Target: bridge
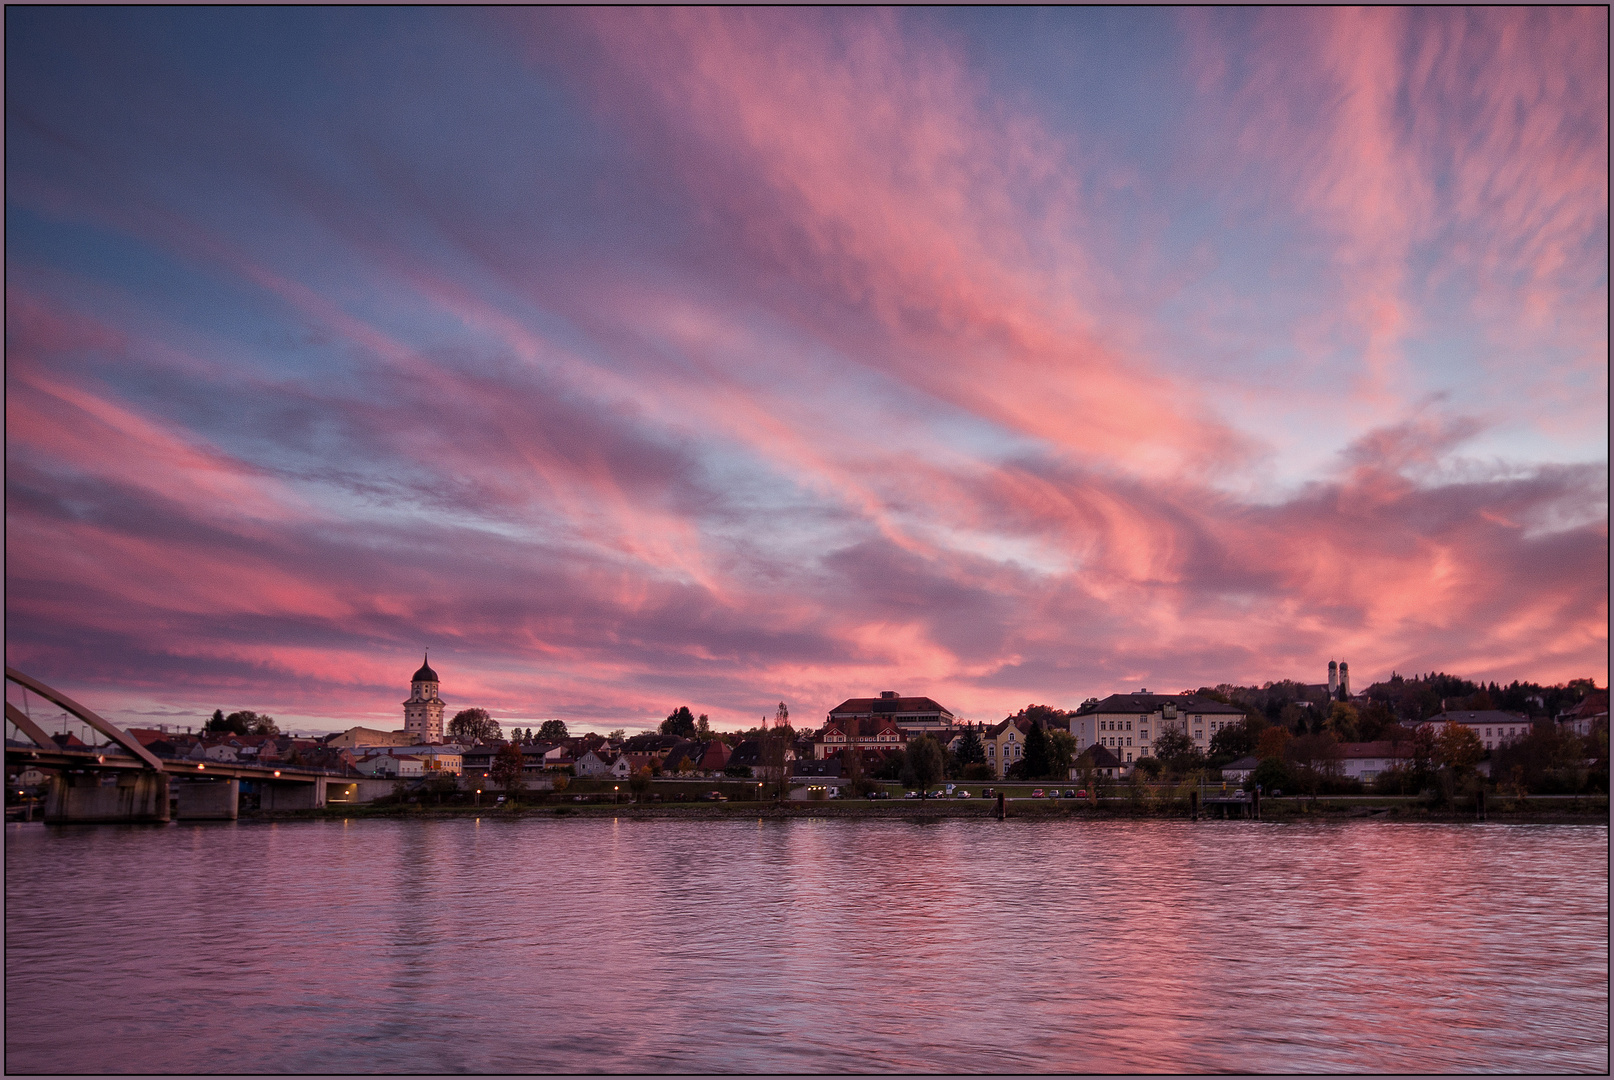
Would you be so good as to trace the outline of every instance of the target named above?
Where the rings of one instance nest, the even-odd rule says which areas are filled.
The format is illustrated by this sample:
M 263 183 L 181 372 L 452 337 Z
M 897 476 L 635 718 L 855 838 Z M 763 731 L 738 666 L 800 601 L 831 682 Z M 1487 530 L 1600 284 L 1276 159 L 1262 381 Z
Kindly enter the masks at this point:
M 50 777 L 42 820 L 53 823 L 90 822 L 168 822 L 172 820 L 236 820 L 244 783 L 258 795 L 261 810 L 307 809 L 356 800 L 362 778 L 325 770 L 271 763 L 255 764 L 166 757 L 154 754 L 130 734 L 53 687 L 8 666 L 5 670 L 5 763 L 7 775 L 37 768 Z M 76 729 L 56 739 L 29 713 L 28 692 L 60 709 L 62 725 Z M 22 708 L 12 701 L 14 687 L 21 692 Z

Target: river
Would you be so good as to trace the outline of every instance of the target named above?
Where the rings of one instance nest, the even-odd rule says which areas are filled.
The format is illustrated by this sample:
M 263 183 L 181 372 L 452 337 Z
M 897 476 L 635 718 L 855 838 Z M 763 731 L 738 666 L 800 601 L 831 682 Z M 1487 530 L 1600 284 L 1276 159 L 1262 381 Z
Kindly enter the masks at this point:
M 6 828 L 6 1071 L 11 1073 L 890 1072 L 1606 1072 L 1609 1067 L 1609 839 L 1607 826 L 1131 821 L 852 820 L 730 821 L 529 818 L 522 820 L 389 820 Z

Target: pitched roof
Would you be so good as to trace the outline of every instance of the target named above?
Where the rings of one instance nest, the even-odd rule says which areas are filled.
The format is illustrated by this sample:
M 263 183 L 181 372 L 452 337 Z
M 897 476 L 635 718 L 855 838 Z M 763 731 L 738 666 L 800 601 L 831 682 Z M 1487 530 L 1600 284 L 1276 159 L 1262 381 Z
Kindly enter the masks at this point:
M 1466 725 L 1482 724 L 1509 724 L 1530 723 L 1529 717 L 1523 714 L 1499 710 L 1448 710 L 1430 718 L 1428 723 L 1439 723 L 1454 722 Z
M 1078 708 L 1078 715 L 1097 713 L 1149 713 L 1161 708 L 1166 704 L 1174 704 L 1180 713 L 1184 712 L 1204 714 L 1232 714 L 1243 715 L 1242 708 L 1197 695 L 1136 693 L 1132 694 L 1113 694 L 1103 700 Z
M 1107 748 L 1095 743 L 1088 748 L 1081 756 L 1087 759 L 1092 768 L 1111 768 L 1120 767 L 1122 763 L 1118 757 Z
M 900 697 L 849 698 L 829 712 L 832 717 L 838 714 L 864 715 L 881 714 L 923 714 L 932 713 L 952 717 L 952 713 L 929 696 Z

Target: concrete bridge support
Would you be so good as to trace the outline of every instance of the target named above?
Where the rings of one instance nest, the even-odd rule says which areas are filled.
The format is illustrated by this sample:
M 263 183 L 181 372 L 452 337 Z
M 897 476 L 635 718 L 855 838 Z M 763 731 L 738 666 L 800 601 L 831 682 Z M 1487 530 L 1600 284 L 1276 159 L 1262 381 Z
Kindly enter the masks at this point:
M 327 782 L 325 777 L 321 776 L 308 781 L 296 782 L 282 780 L 274 781 L 259 781 L 258 786 L 260 796 L 259 809 L 265 811 L 315 809 L 325 806 Z
M 180 820 L 237 820 L 239 816 L 239 798 L 240 780 L 231 778 L 202 780 L 184 779 L 176 784 L 178 800 L 176 817 Z
M 47 823 L 104 822 L 141 823 L 167 823 L 170 819 L 169 778 L 165 773 L 129 770 L 99 772 L 61 772 L 52 776 L 47 795 L 44 819 Z

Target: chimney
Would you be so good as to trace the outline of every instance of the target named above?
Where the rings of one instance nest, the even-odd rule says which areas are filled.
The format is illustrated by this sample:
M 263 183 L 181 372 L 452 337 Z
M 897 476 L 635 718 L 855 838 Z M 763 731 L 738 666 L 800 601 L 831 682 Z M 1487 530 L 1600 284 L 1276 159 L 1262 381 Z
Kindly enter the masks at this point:
M 881 699 L 894 699 L 898 697 L 897 691 L 885 691 L 881 693 Z

